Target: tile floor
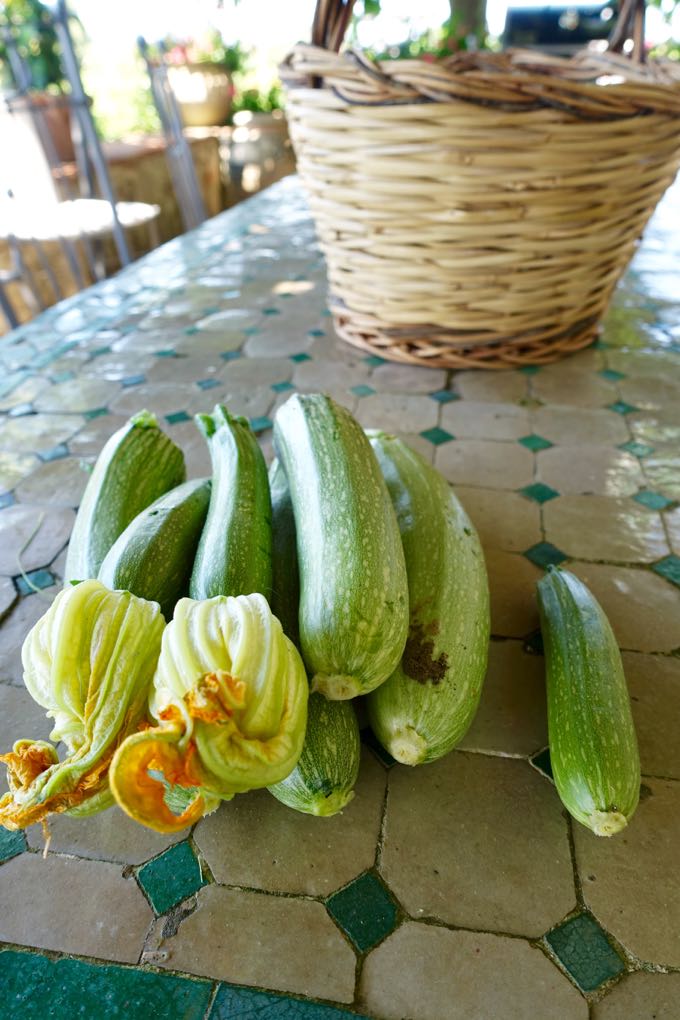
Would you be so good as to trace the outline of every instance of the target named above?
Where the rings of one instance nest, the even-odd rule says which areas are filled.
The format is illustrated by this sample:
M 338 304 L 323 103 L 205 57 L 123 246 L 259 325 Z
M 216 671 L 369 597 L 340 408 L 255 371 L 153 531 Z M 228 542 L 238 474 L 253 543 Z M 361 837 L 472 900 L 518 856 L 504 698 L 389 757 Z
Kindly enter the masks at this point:
M 65 548 L 88 468 L 107 437 L 143 405 L 154 411 L 183 448 L 193 477 L 208 471 L 206 448 L 190 417 L 220 401 L 249 416 L 270 456 L 272 414 L 294 390 L 328 390 L 366 425 L 399 430 L 453 482 L 482 536 L 490 575 L 493 629 L 489 671 L 479 713 L 459 750 L 417 771 L 395 766 L 367 734 L 356 798 L 340 818 L 316 819 L 293 813 L 263 791 L 238 798 L 185 833 L 166 838 L 137 827 L 114 809 L 84 821 L 56 818 L 46 858 L 39 827 L 22 834 L 0 830 L 0 1015 L 35 1019 L 107 1016 L 229 1019 L 250 1016 L 326 1020 L 355 1016 L 417 1020 L 676 1020 L 680 1015 L 680 743 L 680 215 L 680 187 L 669 193 L 617 293 L 597 346 L 554 366 L 495 374 L 454 372 L 391 365 L 337 342 L 326 308 L 323 267 L 299 187 L 291 178 L 0 340 L 0 745 L 47 734 L 50 727 L 21 686 L 20 643 L 62 583 Z M 549 563 L 565 563 L 587 582 L 608 612 L 624 654 L 642 756 L 643 798 L 629 829 L 610 841 L 600 840 L 565 816 L 551 782 L 534 584 Z

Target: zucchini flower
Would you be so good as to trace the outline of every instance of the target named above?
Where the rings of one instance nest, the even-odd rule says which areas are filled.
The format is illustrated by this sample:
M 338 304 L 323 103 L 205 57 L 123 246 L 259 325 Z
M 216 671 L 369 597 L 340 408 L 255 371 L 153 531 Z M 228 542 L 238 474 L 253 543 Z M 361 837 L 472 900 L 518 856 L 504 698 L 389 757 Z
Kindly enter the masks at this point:
M 117 749 L 110 771 L 111 788 L 119 805 L 134 819 L 160 832 L 177 831 L 238 793 L 276 783 L 291 772 L 300 756 L 306 728 L 308 687 L 302 660 L 261 594 L 218 596 L 205 600 L 180 599 L 163 636 L 161 652 L 149 702 L 150 713 L 159 725 L 131 736 Z M 168 807 L 167 788 L 186 790 L 186 808 L 178 815 Z
M 55 742 L 63 741 L 70 753 L 60 762 L 56 748 L 48 741 L 17 740 L 12 751 L 0 757 L 7 766 L 10 791 L 0 798 L 0 824 L 10 829 L 19 829 L 45 819 L 51 812 L 87 815 L 112 805 L 107 773 L 114 751 L 124 738 L 136 731 L 145 717 L 149 690 L 160 651 L 164 621 L 157 603 L 138 598 L 126 591 L 111 591 L 96 580 L 87 580 L 61 591 L 50 608 L 29 632 L 22 649 L 25 685 L 33 698 L 55 722 L 49 738 Z

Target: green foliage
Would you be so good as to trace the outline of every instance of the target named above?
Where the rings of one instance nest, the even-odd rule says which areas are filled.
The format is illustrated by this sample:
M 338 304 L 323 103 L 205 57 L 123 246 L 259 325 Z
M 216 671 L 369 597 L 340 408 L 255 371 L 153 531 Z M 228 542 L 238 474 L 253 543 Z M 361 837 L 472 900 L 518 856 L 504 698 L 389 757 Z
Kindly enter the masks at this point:
M 276 82 L 267 90 L 261 90 L 257 88 L 249 88 L 242 91 L 237 89 L 234 98 L 232 109 L 232 114 L 240 111 L 245 110 L 255 113 L 269 113 L 283 107 L 283 91 L 280 83 Z
M 35 88 L 45 90 L 51 88 L 62 92 L 64 83 L 60 60 L 59 47 L 49 10 L 40 0 L 7 0 L 0 10 L 0 27 L 9 27 L 17 39 L 20 53 L 27 61 Z M 11 75 L 4 46 L 0 40 L 0 79 L 7 83 L 11 81 Z
M 237 41 L 231 44 L 227 44 L 218 29 L 211 29 L 200 36 L 188 39 L 180 39 L 170 36 L 165 37 L 164 43 L 169 62 L 178 64 L 189 63 L 210 63 L 220 65 L 231 74 L 244 73 L 248 68 L 251 54 Z

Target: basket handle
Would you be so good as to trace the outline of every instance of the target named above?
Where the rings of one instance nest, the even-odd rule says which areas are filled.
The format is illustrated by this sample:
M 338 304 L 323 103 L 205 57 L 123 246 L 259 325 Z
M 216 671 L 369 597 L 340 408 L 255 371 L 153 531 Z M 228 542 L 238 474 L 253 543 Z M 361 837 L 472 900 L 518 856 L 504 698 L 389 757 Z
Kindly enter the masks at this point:
M 352 15 L 354 0 L 317 0 L 312 29 L 312 44 L 333 52 L 338 52 L 342 44 Z M 644 28 L 645 0 L 622 0 L 616 23 L 608 41 L 608 50 L 612 52 L 621 52 L 625 41 L 632 36 L 634 43 L 632 58 L 641 64 L 645 61 L 644 40 Z

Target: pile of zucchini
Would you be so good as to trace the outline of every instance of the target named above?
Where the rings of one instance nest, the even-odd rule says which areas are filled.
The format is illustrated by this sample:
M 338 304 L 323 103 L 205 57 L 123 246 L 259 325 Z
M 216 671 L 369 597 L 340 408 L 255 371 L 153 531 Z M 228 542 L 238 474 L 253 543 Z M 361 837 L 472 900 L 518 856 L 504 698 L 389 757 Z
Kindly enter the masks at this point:
M 221 406 L 195 418 L 210 448 L 212 478 L 186 481 L 183 454 L 146 411 L 134 416 L 105 446 L 92 473 L 75 524 L 66 566 L 66 582 L 97 578 L 107 585 L 159 603 L 167 620 L 179 598 L 263 593 L 304 660 L 312 690 L 303 752 L 292 774 L 269 789 L 279 801 L 311 815 L 334 815 L 351 800 L 359 768 L 359 728 L 353 700 L 360 697 L 375 737 L 398 762 L 414 765 L 435 761 L 458 744 L 474 718 L 486 669 L 490 629 L 488 583 L 481 546 L 474 527 L 444 477 L 399 439 L 379 431 L 365 432 L 348 411 L 323 394 L 295 394 L 278 410 L 274 424 L 275 459 L 269 471 L 250 425 Z M 538 586 L 547 659 L 550 740 L 557 791 L 572 814 L 599 834 L 608 835 L 624 826 L 636 806 L 639 787 L 639 762 L 619 653 L 604 614 L 585 587 L 565 571 L 549 573 Z

